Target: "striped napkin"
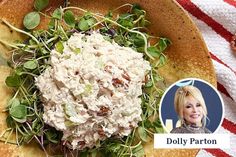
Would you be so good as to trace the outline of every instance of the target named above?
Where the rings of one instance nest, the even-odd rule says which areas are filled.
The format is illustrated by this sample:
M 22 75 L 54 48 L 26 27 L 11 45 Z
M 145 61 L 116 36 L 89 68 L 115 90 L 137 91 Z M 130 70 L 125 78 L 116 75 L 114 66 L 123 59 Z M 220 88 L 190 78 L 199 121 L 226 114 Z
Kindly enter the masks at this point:
M 201 32 L 209 50 L 217 76 L 217 80 L 218 90 L 222 96 L 224 103 L 224 107 L 225 111 L 224 118 L 222 125 L 218 131 L 218 133 L 225 133 L 230 134 L 230 149 L 202 149 L 198 152 L 197 157 L 236 157 L 236 50 L 235 52 L 231 49 L 230 44 L 232 37 L 236 32 L 236 0 L 176 0 L 190 15 L 192 19 L 195 23 Z

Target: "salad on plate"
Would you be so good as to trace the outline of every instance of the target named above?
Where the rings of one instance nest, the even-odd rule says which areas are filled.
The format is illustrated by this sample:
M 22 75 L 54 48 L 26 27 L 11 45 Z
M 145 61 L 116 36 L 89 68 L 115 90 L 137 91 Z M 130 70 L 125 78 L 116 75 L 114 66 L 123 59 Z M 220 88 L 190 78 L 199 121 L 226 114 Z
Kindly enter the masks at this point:
M 71 6 L 67 0 L 64 6 L 56 9 L 48 15 L 41 11 L 46 8 L 49 0 L 34 0 L 34 10 L 25 15 L 23 22 L 25 29 L 19 29 L 3 19 L 3 23 L 15 31 L 25 35 L 25 40 L 17 41 L 13 44 L 1 40 L 0 42 L 9 47 L 12 54 L 8 64 L 12 69 L 11 74 L 5 79 L 5 84 L 14 91 L 4 111 L 7 115 L 6 121 L 8 127 L 0 136 L 0 141 L 17 145 L 27 144 L 36 141 L 47 156 L 61 155 L 82 156 L 133 156 L 140 157 L 145 155 L 143 145 L 152 139 L 154 133 L 164 132 L 158 117 L 159 102 L 163 92 L 164 79 L 158 74 L 157 69 L 164 65 L 167 59 L 164 52 L 171 43 L 167 38 L 157 37 L 149 33 L 148 27 L 151 23 L 146 18 L 146 12 L 137 4 L 125 4 L 109 11 L 105 15 L 89 11 L 79 7 Z M 37 29 L 42 17 L 48 19 L 47 29 Z

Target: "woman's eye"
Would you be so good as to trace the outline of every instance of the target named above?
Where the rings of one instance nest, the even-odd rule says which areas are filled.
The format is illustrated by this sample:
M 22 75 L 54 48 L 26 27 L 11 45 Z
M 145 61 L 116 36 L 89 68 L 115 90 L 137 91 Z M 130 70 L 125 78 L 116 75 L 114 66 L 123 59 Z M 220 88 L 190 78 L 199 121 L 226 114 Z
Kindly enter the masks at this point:
M 200 107 L 201 107 L 201 104 L 198 104 L 195 106 Z
M 189 105 L 186 106 L 187 109 L 192 107 Z

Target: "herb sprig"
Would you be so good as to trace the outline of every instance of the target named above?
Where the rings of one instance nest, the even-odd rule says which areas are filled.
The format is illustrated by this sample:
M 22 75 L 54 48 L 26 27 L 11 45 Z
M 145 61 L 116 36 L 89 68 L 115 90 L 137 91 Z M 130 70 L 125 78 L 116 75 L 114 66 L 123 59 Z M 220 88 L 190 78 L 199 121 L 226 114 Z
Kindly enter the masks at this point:
M 7 77 L 5 81 L 6 85 L 14 90 L 15 95 L 11 98 L 5 111 L 8 113 L 6 121 L 9 128 L 3 132 L 0 139 L 5 142 L 20 145 L 36 140 L 48 156 L 45 146 L 54 144 L 62 145 L 62 133 L 44 123 L 43 118 L 43 106 L 40 97 L 40 93 L 34 83 L 34 79 L 42 73 L 50 66 L 49 59 L 51 50 L 55 48 L 57 51 L 62 53 L 64 48 L 62 43 L 67 40 L 74 32 L 88 33 L 91 31 L 98 31 L 109 41 L 113 40 L 117 43 L 122 46 L 130 47 L 138 52 L 143 53 L 146 60 L 150 61 L 152 68 L 146 79 L 146 83 L 143 87 L 143 94 L 141 95 L 142 103 L 142 120 L 139 124 L 138 128 L 134 129 L 130 135 L 121 139 L 113 137 L 99 143 L 94 149 L 86 149 L 80 152 L 80 156 L 95 156 L 99 154 L 103 156 L 131 156 L 140 157 L 145 155 L 142 144 L 148 141 L 152 138 L 154 133 L 163 132 L 163 130 L 157 115 L 159 102 L 164 91 L 156 85 L 164 79 L 157 73 L 157 69 L 166 63 L 166 57 L 163 53 L 171 42 L 168 39 L 155 37 L 156 43 L 150 45 L 150 40 L 154 38 L 147 31 L 147 25 L 151 23 L 146 20 L 146 12 L 138 5 L 125 4 L 109 12 L 105 16 L 95 13 L 93 13 L 78 7 L 72 7 L 58 8 L 49 16 L 41 12 L 48 4 L 48 0 L 35 0 L 34 5 L 35 11 L 28 13 L 25 17 L 23 23 L 27 31 L 21 30 L 13 26 L 6 21 L 2 21 L 12 29 L 29 37 L 23 42 L 18 42 L 14 44 L 8 44 L 2 41 L 1 42 L 13 48 L 12 60 L 8 65 L 13 69 L 11 75 Z M 40 23 L 41 16 L 45 16 L 50 19 L 47 30 L 34 30 Z M 125 7 L 129 8 L 126 13 L 116 15 L 116 11 Z M 82 17 L 74 14 L 73 9 L 82 13 Z M 15 141 L 9 140 L 15 131 Z M 70 150 L 62 147 L 68 151 L 63 152 L 67 154 Z

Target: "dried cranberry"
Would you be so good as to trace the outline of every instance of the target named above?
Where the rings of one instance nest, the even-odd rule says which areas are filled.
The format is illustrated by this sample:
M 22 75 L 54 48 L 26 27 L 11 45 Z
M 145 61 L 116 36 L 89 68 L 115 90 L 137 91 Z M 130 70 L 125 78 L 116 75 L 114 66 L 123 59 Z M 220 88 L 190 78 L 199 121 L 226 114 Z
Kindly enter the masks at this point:
M 100 109 L 99 113 L 98 111 L 97 114 L 99 116 L 106 116 L 108 114 L 109 110 L 109 108 L 104 106 L 101 106 Z

